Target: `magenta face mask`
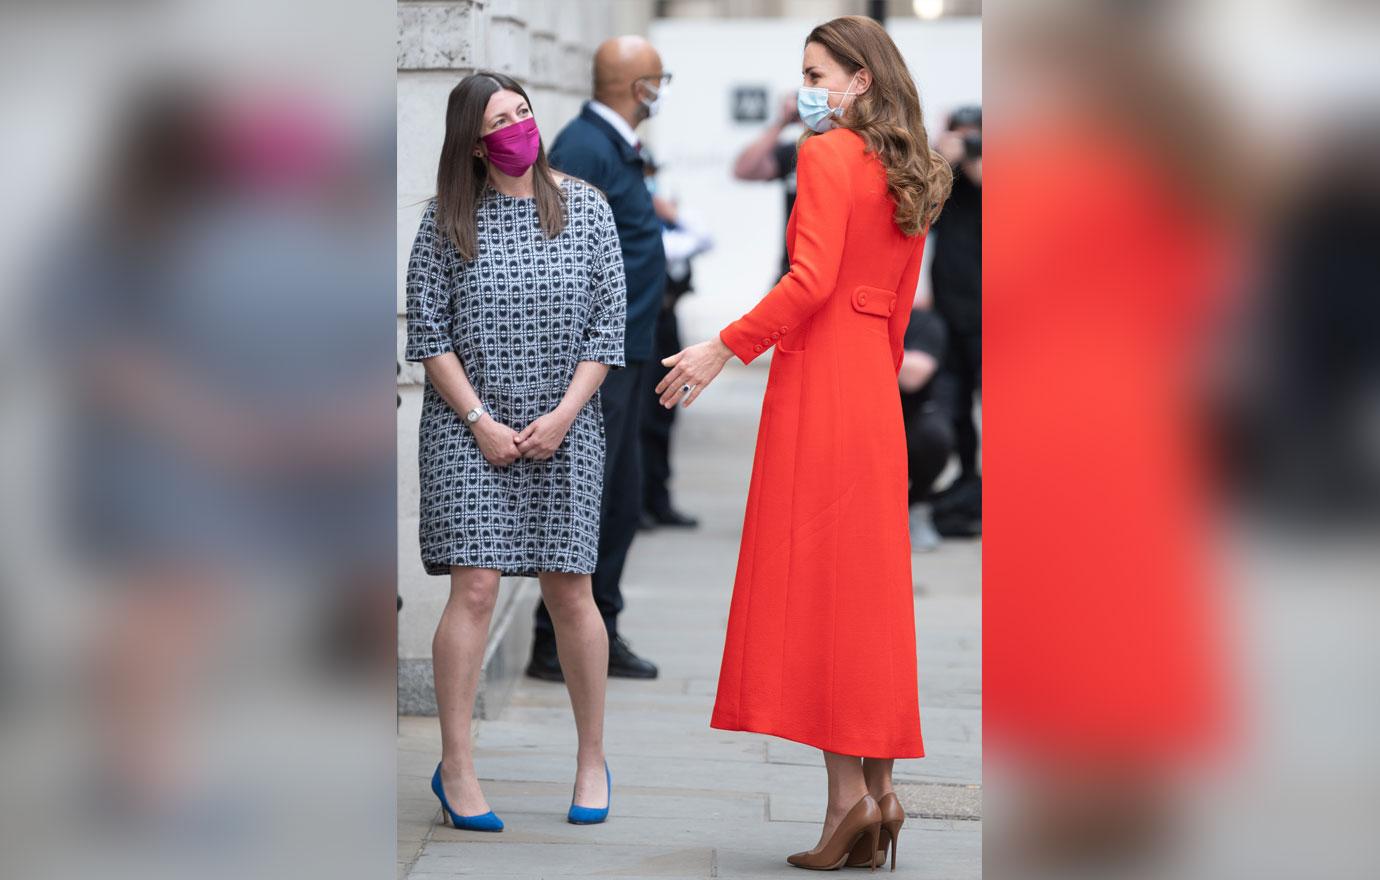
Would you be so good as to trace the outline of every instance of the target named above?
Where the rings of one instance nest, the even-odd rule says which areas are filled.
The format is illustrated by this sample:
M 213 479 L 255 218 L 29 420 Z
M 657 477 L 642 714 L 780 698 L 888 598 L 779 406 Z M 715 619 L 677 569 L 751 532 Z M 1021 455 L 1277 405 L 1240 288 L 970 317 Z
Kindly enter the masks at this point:
M 508 176 L 519 177 L 535 162 L 540 148 L 540 135 L 534 117 L 528 118 L 483 136 L 482 139 L 488 151 L 488 157 L 495 167 Z

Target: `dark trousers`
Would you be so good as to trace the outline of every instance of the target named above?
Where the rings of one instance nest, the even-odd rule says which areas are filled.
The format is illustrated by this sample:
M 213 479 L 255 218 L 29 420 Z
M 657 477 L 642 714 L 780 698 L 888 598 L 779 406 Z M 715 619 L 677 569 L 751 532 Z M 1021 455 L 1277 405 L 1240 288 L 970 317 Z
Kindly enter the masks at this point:
M 664 408 L 653 390 L 669 370 L 660 364 L 660 360 L 682 351 L 677 317 L 673 306 L 664 306 L 658 317 L 655 333 L 655 360 L 644 373 L 644 398 L 645 410 L 641 427 L 643 482 L 643 506 L 645 510 L 656 513 L 666 513 L 672 506 L 669 491 L 671 472 L 670 453 L 671 437 L 678 407 Z
M 620 583 L 629 550 L 639 523 L 642 499 L 641 483 L 640 426 L 643 407 L 644 374 L 649 371 L 646 362 L 629 361 L 625 368 L 610 370 L 600 389 L 606 444 L 598 560 L 592 580 L 594 598 L 610 634 L 617 635 L 616 620 L 624 605 Z M 554 627 L 544 603 L 539 603 L 535 616 L 535 640 L 554 645 Z
M 979 443 L 978 429 L 973 414 L 976 394 L 981 390 L 981 333 L 958 333 L 950 329 L 949 342 L 939 374 L 935 378 L 934 401 L 939 408 L 949 414 L 954 429 L 954 443 L 960 466 L 959 479 L 976 479 L 979 475 L 977 466 Z
M 933 484 L 945 467 L 954 448 L 955 434 L 950 414 L 933 401 L 927 388 L 913 394 L 902 394 L 902 409 L 906 435 L 910 486 L 907 502 L 911 505 L 927 500 Z

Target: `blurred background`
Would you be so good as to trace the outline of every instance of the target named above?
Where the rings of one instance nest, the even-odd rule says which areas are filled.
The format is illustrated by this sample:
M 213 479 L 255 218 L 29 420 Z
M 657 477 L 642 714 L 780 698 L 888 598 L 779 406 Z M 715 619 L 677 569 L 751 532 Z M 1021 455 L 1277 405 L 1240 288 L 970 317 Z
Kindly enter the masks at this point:
M 984 871 L 992 877 L 1362 877 L 1376 874 L 1377 771 L 1380 472 L 1376 238 L 1380 69 L 1373 50 L 1380 25 L 1376 4 L 1265 2 L 993 2 L 985 4 L 986 158 L 995 189 L 984 215 L 984 491 Z
M 393 669 L 396 592 L 391 268 L 394 243 L 394 9 L 374 2 L 73 2 L 0 5 L 0 110 L 6 121 L 0 164 L 5 200 L 0 238 L 4 385 L 0 578 L 0 875 L 8 877 L 387 877 L 393 845 Z

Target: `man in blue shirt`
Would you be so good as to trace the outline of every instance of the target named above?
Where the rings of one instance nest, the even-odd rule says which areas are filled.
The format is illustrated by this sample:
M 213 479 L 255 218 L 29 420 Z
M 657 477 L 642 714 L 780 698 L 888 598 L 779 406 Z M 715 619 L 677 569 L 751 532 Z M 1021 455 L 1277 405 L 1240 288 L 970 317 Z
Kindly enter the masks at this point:
M 651 44 L 639 36 L 621 36 L 604 41 L 595 52 L 593 97 L 558 135 L 548 154 L 552 167 L 600 187 L 610 203 L 619 235 L 627 285 L 625 344 L 626 368 L 610 370 L 600 389 L 607 444 L 601 516 L 599 558 L 592 580 L 594 597 L 608 629 L 610 647 L 609 676 L 633 678 L 656 678 L 657 666 L 633 653 L 617 631 L 617 617 L 624 605 L 619 581 L 639 522 L 642 507 L 640 425 L 646 372 L 653 369 L 655 323 L 666 288 L 666 265 L 661 225 L 645 182 L 644 161 L 635 128 L 659 109 L 670 78 Z M 526 674 L 546 680 L 562 680 L 552 623 L 544 604 L 536 612 L 533 654 Z

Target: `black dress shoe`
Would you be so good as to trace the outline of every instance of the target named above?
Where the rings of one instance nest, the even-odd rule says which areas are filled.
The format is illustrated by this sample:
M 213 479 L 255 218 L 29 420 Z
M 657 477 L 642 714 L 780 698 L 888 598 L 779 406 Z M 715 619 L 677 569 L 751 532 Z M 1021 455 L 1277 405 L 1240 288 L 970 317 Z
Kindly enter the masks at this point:
M 635 655 L 621 636 L 610 636 L 610 653 L 608 675 L 614 677 L 641 679 L 655 679 L 658 675 L 658 669 L 653 663 Z
M 535 640 L 531 660 L 526 670 L 526 676 L 546 681 L 561 682 L 565 680 L 559 661 L 555 644 L 546 642 L 542 640 Z
M 656 525 L 672 527 L 689 528 L 696 528 L 699 524 L 699 519 L 683 513 L 671 507 L 661 511 L 650 512 L 649 516 Z
M 656 529 L 658 525 L 657 519 L 649 512 L 643 511 L 640 515 L 638 526 L 638 531 L 651 531 Z
M 933 516 L 933 524 L 939 535 L 945 538 L 976 538 L 981 536 L 982 532 L 981 519 L 973 517 L 951 513 Z

